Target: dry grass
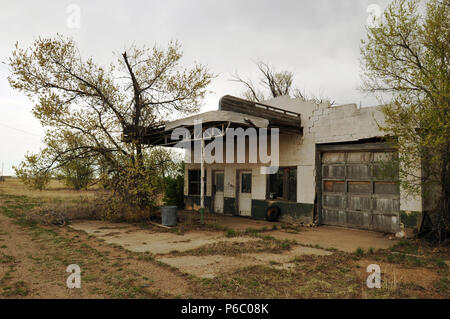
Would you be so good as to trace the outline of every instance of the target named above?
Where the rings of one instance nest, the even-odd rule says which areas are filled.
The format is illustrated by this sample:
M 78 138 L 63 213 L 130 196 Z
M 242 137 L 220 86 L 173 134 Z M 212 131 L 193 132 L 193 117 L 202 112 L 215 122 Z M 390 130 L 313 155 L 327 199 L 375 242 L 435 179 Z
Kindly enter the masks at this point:
M 182 292 L 187 290 L 187 285 L 184 278 L 159 265 L 151 259 L 141 259 L 137 254 L 105 244 L 92 238 L 85 233 L 75 231 L 67 227 L 46 226 L 27 220 L 27 213 L 32 206 L 39 205 L 33 199 L 11 195 L 0 194 L 0 240 L 1 244 L 0 257 L 0 297 L 7 298 L 149 298 L 160 298 L 175 297 L 178 293 L 177 289 Z M 68 275 L 65 271 L 66 266 L 73 263 L 79 264 L 82 271 L 82 289 L 66 289 L 66 279 Z M 169 285 L 163 286 L 166 280 L 170 281 Z
M 7 177 L 4 182 L 0 182 L 0 194 L 9 195 L 15 198 L 29 198 L 34 204 L 28 207 L 26 218 L 32 221 L 47 225 L 52 224 L 64 224 L 70 220 L 95 218 L 99 204 L 96 196 L 100 191 L 97 187 L 93 187 L 87 190 L 75 190 L 67 187 L 60 180 L 52 179 L 46 189 L 41 191 L 31 189 L 25 185 L 20 179 L 12 177 Z M 14 203 L 14 200 L 9 201 Z
M 60 181 L 52 179 L 46 189 L 41 191 L 28 188 L 20 179 L 13 177 L 6 177 L 4 182 L 0 182 L 0 193 L 19 196 L 25 196 L 33 198 L 37 198 L 46 201 L 51 200 L 80 201 L 94 198 L 95 194 L 99 191 L 95 185 L 87 190 L 74 190 L 69 188 Z
M 172 255 L 183 256 L 189 255 L 196 256 L 218 255 L 231 256 L 248 253 L 256 253 L 267 252 L 280 254 L 292 248 L 293 243 L 289 241 L 285 241 L 273 239 L 261 239 L 256 241 L 240 242 L 226 242 L 222 241 L 202 246 L 201 247 L 183 252 L 172 253 Z

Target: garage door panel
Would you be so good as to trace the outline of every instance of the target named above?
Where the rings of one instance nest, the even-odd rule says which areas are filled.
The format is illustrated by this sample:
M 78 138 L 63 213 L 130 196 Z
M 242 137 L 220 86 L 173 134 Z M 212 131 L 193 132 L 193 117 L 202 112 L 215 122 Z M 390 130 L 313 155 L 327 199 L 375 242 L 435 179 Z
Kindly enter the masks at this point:
M 371 209 L 371 203 L 372 199 L 370 196 L 366 196 L 348 195 L 349 199 L 349 204 L 348 209 L 352 210 L 361 211 L 370 211 Z
M 324 223 L 329 224 L 327 225 L 345 226 L 347 223 L 347 215 L 345 210 L 338 210 L 326 208 L 324 208 L 323 211 L 323 217 Z
M 374 230 L 386 232 L 390 233 L 398 231 L 399 227 L 399 217 L 396 215 L 377 214 L 373 214 L 372 217 L 372 229 Z
M 373 152 L 373 161 L 376 162 L 387 162 L 393 160 L 395 156 L 395 152 L 389 151 L 391 152 Z
M 322 176 L 326 178 L 344 178 L 345 176 L 345 166 L 343 165 L 337 166 L 339 165 L 324 165 L 322 169 Z
M 382 212 L 395 212 L 399 211 L 400 206 L 400 202 L 398 198 L 390 198 L 383 197 L 379 198 L 374 198 L 374 210 Z
M 346 198 L 340 195 L 333 195 L 325 194 L 324 197 L 324 206 L 332 208 L 346 208 Z
M 381 179 L 373 172 L 379 168 L 380 162 L 389 160 L 395 157 L 395 153 L 374 150 L 366 151 L 334 151 L 321 153 L 321 170 L 322 176 L 321 188 L 322 192 L 321 201 L 322 222 L 325 224 L 376 230 L 387 232 L 396 232 L 399 228 L 399 211 L 400 207 L 399 192 L 399 187 L 395 177 L 385 176 Z
M 324 181 L 324 186 L 323 184 L 324 190 L 324 192 L 337 192 L 344 193 L 345 191 L 345 182 L 343 181 Z
M 351 152 L 347 153 L 347 163 L 366 163 L 370 162 L 370 158 L 371 154 L 370 152 Z
M 374 182 L 374 190 L 375 194 L 385 194 L 398 195 L 400 192 L 398 183 L 392 182 Z
M 367 181 L 349 181 L 348 184 L 348 191 L 349 193 L 368 194 L 372 193 L 372 186 L 371 182 Z
M 347 170 L 347 173 L 346 177 L 349 178 L 353 178 L 357 179 L 364 178 L 370 178 L 371 176 L 371 169 L 370 165 L 366 164 L 351 164 L 353 165 L 348 165 L 346 166 Z
M 322 157 L 322 162 L 325 163 L 344 163 L 345 161 L 345 153 L 339 152 L 326 152 L 328 153 L 324 153 Z
M 355 211 L 346 210 L 347 216 L 347 224 L 351 226 L 352 227 L 363 228 L 367 229 L 370 228 L 372 216 L 373 215 L 369 212 L 365 212 Z

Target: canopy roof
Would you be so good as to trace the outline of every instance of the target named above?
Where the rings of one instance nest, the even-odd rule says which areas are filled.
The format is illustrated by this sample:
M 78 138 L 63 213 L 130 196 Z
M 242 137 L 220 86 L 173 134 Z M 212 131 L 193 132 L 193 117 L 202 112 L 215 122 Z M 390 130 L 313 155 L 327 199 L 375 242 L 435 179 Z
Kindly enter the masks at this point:
M 173 146 L 179 142 L 179 140 L 171 140 L 172 131 L 179 128 L 187 128 L 191 133 L 191 137 L 196 123 L 201 123 L 203 130 L 213 127 L 217 128 L 224 134 L 226 129 L 232 127 L 279 128 L 279 133 L 302 134 L 302 130 L 300 118 L 300 114 L 260 103 L 249 101 L 227 95 L 222 97 L 219 103 L 219 110 L 206 112 L 162 124 L 157 124 L 146 127 L 139 127 L 137 130 L 131 125 L 125 128 L 123 134 L 123 138 L 125 142 L 131 142 L 134 136 L 138 131 L 144 144 L 164 146 Z

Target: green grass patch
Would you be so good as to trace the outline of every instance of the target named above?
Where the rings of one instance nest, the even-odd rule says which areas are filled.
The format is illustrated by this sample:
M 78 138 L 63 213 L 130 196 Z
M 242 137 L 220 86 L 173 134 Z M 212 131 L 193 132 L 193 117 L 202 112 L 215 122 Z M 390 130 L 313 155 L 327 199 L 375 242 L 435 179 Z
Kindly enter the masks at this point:
M 23 281 L 19 281 L 10 286 L 4 287 L 3 289 L 2 296 L 7 297 L 20 296 L 24 297 L 28 295 L 29 294 L 29 290 L 26 283 Z

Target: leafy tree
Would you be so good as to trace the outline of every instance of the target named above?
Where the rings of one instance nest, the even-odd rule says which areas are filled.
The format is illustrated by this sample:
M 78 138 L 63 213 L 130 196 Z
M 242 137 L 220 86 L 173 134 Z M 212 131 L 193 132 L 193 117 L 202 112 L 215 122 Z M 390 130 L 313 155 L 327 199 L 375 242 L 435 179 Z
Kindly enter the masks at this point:
M 33 154 L 26 154 L 25 157 L 25 162 L 23 162 L 18 166 L 13 166 L 16 176 L 22 180 L 22 182 L 30 188 L 33 189 L 43 190 L 49 183 L 51 178 L 51 174 L 47 171 L 43 171 L 39 169 L 39 164 L 40 160 L 39 155 Z
M 62 179 L 65 181 L 66 185 L 72 187 L 77 190 L 83 189 L 87 189 L 88 185 L 93 181 L 94 177 L 94 171 L 93 166 L 90 160 L 82 159 L 76 159 L 67 163 L 61 167 L 61 171 Z
M 155 46 L 151 48 L 138 48 L 134 46 L 117 55 L 116 62 L 105 66 L 95 63 L 92 57 L 84 60 L 72 39 L 59 35 L 54 38 L 38 38 L 30 48 L 20 48 L 18 44 L 7 62 L 11 70 L 11 74 L 8 78 L 10 85 L 26 95 L 35 102 L 33 113 L 40 121 L 46 132 L 45 140 L 46 146 L 35 169 L 45 172 L 62 166 L 75 160 L 87 160 L 93 163 L 102 163 L 96 167 L 101 168 L 103 176 L 108 176 L 115 200 L 139 205 L 143 209 L 152 201 L 157 185 L 148 185 L 154 181 L 149 174 L 153 168 L 144 166 L 145 159 L 149 154 L 151 148 L 143 143 L 145 133 L 148 126 L 162 123 L 175 114 L 188 114 L 197 111 L 213 76 L 204 65 L 198 63 L 188 69 L 180 66 L 182 55 L 178 42 L 170 42 L 165 49 Z M 121 135 L 126 130 L 132 139 L 124 142 Z M 22 164 L 31 168 L 30 163 L 27 161 Z
M 399 153 L 399 173 L 401 187 L 410 195 L 420 195 L 423 191 L 427 199 L 426 204 L 432 213 L 435 234 L 442 240 L 449 229 L 450 169 L 449 165 L 450 145 L 450 98 L 449 94 L 450 64 L 450 50 L 449 46 L 450 32 L 450 5 L 449 1 L 430 0 L 422 7 L 423 2 L 415 0 L 395 0 L 388 6 L 378 27 L 367 28 L 367 39 L 362 41 L 361 51 L 363 72 L 364 90 L 375 94 L 382 100 L 389 98 L 390 102 L 382 107 L 385 118 L 384 123 L 380 123 L 381 129 L 392 136 Z M 432 196 L 434 200 L 429 201 Z
M 275 71 L 274 67 L 262 61 L 257 61 L 256 65 L 260 74 L 257 84 L 254 83 L 250 77 L 243 77 L 236 73 L 231 80 L 242 84 L 246 89 L 243 94 L 244 98 L 251 101 L 259 102 L 285 95 L 289 95 L 306 101 L 310 100 L 318 104 L 328 101 L 332 106 L 335 102 L 326 97 L 317 97 L 313 95 L 309 95 L 297 88 L 293 88 L 294 74 L 289 71 Z

